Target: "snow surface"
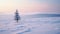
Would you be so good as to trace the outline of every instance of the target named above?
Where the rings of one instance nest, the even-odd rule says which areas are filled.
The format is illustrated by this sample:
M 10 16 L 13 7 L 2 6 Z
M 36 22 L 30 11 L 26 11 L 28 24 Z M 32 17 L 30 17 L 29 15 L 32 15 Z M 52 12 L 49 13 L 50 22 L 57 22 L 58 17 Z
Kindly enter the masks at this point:
M 0 34 L 60 34 L 60 17 L 47 17 L 43 18 L 45 17 L 41 18 L 43 17 L 39 18 L 30 18 L 26 17 L 25 19 L 23 16 L 19 22 L 17 24 L 14 20 L 12 15 L 12 18 L 8 16 L 9 17 L 5 16 L 6 17 L 2 16 L 0 18 Z

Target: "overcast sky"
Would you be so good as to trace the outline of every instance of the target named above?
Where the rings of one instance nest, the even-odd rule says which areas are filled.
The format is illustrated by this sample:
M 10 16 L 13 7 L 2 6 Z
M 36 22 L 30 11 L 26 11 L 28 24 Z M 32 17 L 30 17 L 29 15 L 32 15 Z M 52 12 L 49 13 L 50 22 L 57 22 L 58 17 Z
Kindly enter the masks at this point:
M 18 10 L 20 13 L 20 14 L 24 15 L 25 14 L 30 14 L 43 13 L 52 13 L 50 14 L 55 13 L 57 14 L 60 13 L 60 0 L 0 0 L 0 14 L 10 14 L 14 13 L 17 8 Z

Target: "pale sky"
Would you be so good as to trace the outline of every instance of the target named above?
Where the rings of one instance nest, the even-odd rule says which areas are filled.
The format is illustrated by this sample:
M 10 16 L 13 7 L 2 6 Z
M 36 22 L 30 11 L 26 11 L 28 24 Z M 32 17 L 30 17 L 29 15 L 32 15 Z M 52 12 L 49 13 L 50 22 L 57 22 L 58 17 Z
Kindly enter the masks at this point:
M 0 14 L 10 14 L 14 13 L 17 8 L 18 10 L 20 13 L 20 14 L 24 15 L 25 14 L 29 14 L 42 13 L 52 13 L 50 14 L 55 13 L 56 14 L 60 13 L 60 0 L 0 0 Z

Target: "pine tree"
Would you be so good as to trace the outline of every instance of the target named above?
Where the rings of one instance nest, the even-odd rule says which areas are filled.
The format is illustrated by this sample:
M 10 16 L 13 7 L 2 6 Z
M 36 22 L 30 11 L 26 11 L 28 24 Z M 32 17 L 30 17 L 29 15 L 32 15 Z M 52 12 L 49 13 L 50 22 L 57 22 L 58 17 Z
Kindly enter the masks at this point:
M 18 24 L 19 19 L 20 21 L 20 17 L 18 11 L 19 10 L 16 10 L 15 15 L 15 19 Z

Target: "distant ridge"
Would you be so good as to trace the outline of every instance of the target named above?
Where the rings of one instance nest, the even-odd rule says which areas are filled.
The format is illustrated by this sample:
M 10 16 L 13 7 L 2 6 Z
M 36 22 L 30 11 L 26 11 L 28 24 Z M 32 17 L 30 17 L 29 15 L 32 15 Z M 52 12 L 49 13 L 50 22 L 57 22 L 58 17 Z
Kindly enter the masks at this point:
M 60 14 L 35 14 L 33 15 L 28 15 L 28 17 L 60 17 Z

